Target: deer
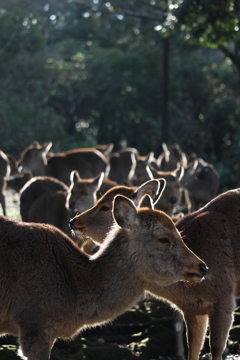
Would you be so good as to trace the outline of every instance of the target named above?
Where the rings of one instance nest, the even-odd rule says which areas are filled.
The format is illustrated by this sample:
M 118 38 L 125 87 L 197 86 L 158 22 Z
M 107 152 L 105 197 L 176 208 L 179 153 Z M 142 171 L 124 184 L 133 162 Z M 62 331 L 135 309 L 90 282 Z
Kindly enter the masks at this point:
M 139 186 L 148 180 L 153 178 L 151 172 L 149 168 L 149 166 L 151 163 L 155 153 L 151 152 L 144 156 L 137 155 L 136 160 L 136 164 L 134 172 L 130 172 L 129 177 L 129 181 L 132 186 Z
M 159 286 L 151 284 L 147 291 L 151 295 L 170 304 L 175 309 L 176 321 L 181 323 L 181 318 L 178 314 L 183 316 L 186 327 L 186 333 L 188 345 L 188 360 L 197 360 L 204 342 L 207 328 L 209 325 L 210 337 L 210 345 L 212 360 L 220 360 L 226 345 L 226 341 L 232 324 L 235 304 L 235 299 L 240 297 L 240 266 L 239 262 L 240 252 L 239 234 L 240 230 L 240 189 L 233 189 L 218 195 L 202 208 L 190 214 L 186 215 L 176 223 L 176 227 L 180 232 L 185 244 L 208 265 L 208 272 L 204 279 L 200 282 L 190 286 L 186 283 L 180 282 L 167 286 Z M 71 227 L 77 236 L 90 236 L 98 244 L 104 243 L 105 236 L 114 220 L 112 213 L 113 198 L 106 194 L 95 207 L 71 220 Z M 182 345 L 179 353 L 184 357 Z M 104 222 L 99 220 L 104 217 Z
M 104 174 L 103 172 L 92 178 L 88 179 L 82 179 L 77 171 L 73 171 L 70 176 L 71 182 L 69 189 L 67 201 L 69 209 L 71 210 L 71 217 L 74 214 L 81 213 L 94 206 L 97 200 L 97 194 L 103 183 L 104 179 Z
M 157 170 L 162 171 L 171 171 L 176 169 L 177 167 L 182 166 L 185 168 L 187 165 L 187 157 L 178 144 L 174 144 L 169 146 L 165 143 L 164 142 L 162 143 L 163 151 L 158 157 L 155 162 L 156 168 Z
M 10 173 L 8 177 L 6 179 L 6 184 L 8 189 L 11 189 L 18 193 L 19 193 L 21 189 L 29 179 L 33 177 L 31 171 L 25 170 L 27 171 L 21 171 L 21 174 L 19 171 L 16 158 L 12 154 L 6 153 L 6 155 L 8 159 L 10 167 Z
M 140 156 L 140 155 L 137 149 L 129 147 L 123 148 L 112 154 L 109 159 L 110 163 L 109 179 L 116 181 L 120 185 L 139 186 L 148 180 L 152 178 L 151 173 L 148 166 L 151 162 L 155 153 L 151 152 L 144 156 Z
M 103 172 L 107 177 L 109 170 L 109 161 L 102 152 L 94 148 L 82 148 L 70 150 L 59 153 L 48 153 L 53 144 L 50 140 L 42 145 L 36 142 L 29 146 L 23 151 L 19 160 L 18 161 L 18 167 L 22 170 L 28 170 L 32 172 L 33 176 L 49 176 L 54 177 L 63 182 L 68 186 L 70 185 L 70 173 L 75 170 L 77 170 L 82 178 L 92 178 Z
M 100 243 L 104 240 L 106 234 L 111 228 L 114 223 L 113 218 L 111 215 L 112 211 L 112 203 L 115 196 L 120 194 L 132 200 L 136 206 L 138 206 L 143 196 L 149 195 L 154 205 L 159 200 L 166 185 L 166 181 L 163 179 L 156 180 L 150 180 L 138 187 L 132 187 L 120 185 L 111 188 L 101 197 L 97 201 L 93 207 L 83 212 L 79 215 L 70 220 L 70 225 L 72 236 L 77 235 L 75 240 L 81 249 L 90 254 L 96 245 L 99 245 L 98 239 L 99 239 L 99 233 L 101 233 Z M 76 220 L 77 227 L 73 226 Z M 101 232 L 101 231 L 104 227 L 105 231 Z
M 129 180 L 129 177 L 134 173 L 136 165 L 136 157 L 138 156 L 138 152 L 137 149 L 133 148 L 123 148 L 111 154 L 109 158 L 110 166 L 110 168 L 108 176 L 110 180 L 115 181 L 120 185 L 125 185 L 130 186 L 132 185 Z
M 219 174 L 213 165 L 204 161 L 204 160 L 200 158 L 196 158 L 185 167 L 184 174 L 181 180 L 181 185 L 184 190 L 188 213 L 198 210 L 199 208 L 207 203 L 217 195 L 219 184 L 220 178 Z
M 10 174 L 11 168 L 10 169 L 10 164 L 7 156 L 1 149 L 0 152 L 0 202 L 2 207 L 3 215 L 6 215 L 6 202 L 5 193 L 6 185 L 6 181 Z
M 113 213 L 115 224 L 106 238 L 103 245 L 95 254 L 90 256 L 82 252 L 70 238 L 60 230 L 49 224 L 26 223 L 0 216 L 1 241 L 0 246 L 0 253 L 3 254 L 0 267 L 1 290 L 0 299 L 0 333 L 17 336 L 20 347 L 18 354 L 30 360 L 49 360 L 52 347 L 57 338 L 70 339 L 85 328 L 93 327 L 110 321 L 126 311 L 140 300 L 149 282 L 164 285 L 177 281 L 197 282 L 203 279 L 207 271 L 206 264 L 187 248 L 170 217 L 162 212 L 153 209 L 152 202 L 148 194 L 144 197 L 139 208 L 134 205 L 133 201 L 119 194 L 113 200 Z
M 69 188 L 66 184 L 55 178 L 47 176 L 40 176 L 31 178 L 20 191 L 20 211 L 21 219 L 26 222 L 33 222 L 48 223 L 57 227 L 69 235 L 71 234 L 68 223 L 71 217 L 90 208 L 96 203 L 98 190 L 101 186 L 104 174 L 102 173 L 91 179 L 81 179 L 78 172 L 76 170 L 71 172 L 70 177 L 71 182 Z
M 6 180 L 7 188 L 10 189 L 14 190 L 15 192 L 20 193 L 21 190 L 26 183 L 33 177 L 31 171 L 24 170 L 26 171 L 22 171 L 13 175 L 10 175 Z
M 166 181 L 166 186 L 162 195 L 159 200 L 155 205 L 155 209 L 161 210 L 165 212 L 170 216 L 175 218 L 175 213 L 180 202 L 182 193 L 181 180 L 184 174 L 184 167 L 180 166 L 173 170 L 169 171 L 159 171 L 155 170 L 152 166 L 149 166 L 153 178 L 159 179 L 160 178 L 164 178 Z

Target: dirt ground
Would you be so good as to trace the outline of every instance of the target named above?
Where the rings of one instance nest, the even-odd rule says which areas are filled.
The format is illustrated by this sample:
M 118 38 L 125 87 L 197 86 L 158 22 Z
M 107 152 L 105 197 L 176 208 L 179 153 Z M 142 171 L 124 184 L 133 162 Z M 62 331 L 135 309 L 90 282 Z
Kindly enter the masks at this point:
M 115 320 L 110 324 L 88 330 L 83 332 L 73 340 L 66 342 L 59 340 L 54 345 L 51 355 L 51 360 L 134 360 L 179 360 L 176 355 L 176 345 L 174 328 L 173 323 L 173 311 L 167 304 L 151 298 L 143 300 L 137 305 Z M 240 360 L 240 330 L 238 327 L 240 323 L 240 315 L 236 315 L 235 328 L 231 330 L 227 350 L 225 355 L 227 360 Z M 20 358 L 16 355 L 17 348 L 16 338 L 9 336 L 0 338 L 0 360 L 16 360 Z M 14 219 L 20 219 L 19 206 L 19 196 L 15 191 L 7 190 L 7 215 Z M 202 352 L 201 360 L 209 360 L 208 338 L 206 344 Z M 0 214 L 2 214 L 2 209 L 0 209 Z M 187 347 L 185 342 L 186 351 L 187 353 Z

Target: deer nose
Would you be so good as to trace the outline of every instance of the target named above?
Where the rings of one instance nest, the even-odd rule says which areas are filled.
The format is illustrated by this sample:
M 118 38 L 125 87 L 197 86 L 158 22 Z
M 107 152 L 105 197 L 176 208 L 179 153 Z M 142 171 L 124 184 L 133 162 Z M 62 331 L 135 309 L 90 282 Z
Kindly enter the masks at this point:
M 70 219 L 69 224 L 70 229 L 71 228 L 75 221 L 74 217 L 73 219 Z
M 201 264 L 199 265 L 200 271 L 203 277 L 205 276 L 208 270 L 208 267 L 203 264 Z
M 173 204 L 177 203 L 178 199 L 177 197 L 172 196 L 170 199 L 170 203 Z
M 70 202 L 69 204 L 69 208 L 72 210 L 74 210 L 75 206 L 75 202 Z

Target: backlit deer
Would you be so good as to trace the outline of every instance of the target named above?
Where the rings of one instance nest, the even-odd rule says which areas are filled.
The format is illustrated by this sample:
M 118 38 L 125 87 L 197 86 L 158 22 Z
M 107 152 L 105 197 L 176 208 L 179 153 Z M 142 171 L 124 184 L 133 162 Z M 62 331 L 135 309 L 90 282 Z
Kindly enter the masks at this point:
M 169 146 L 168 147 L 166 143 L 162 143 L 163 151 L 159 156 L 156 161 L 156 165 L 158 169 L 158 170 L 165 171 L 170 171 L 174 170 L 179 166 L 187 167 L 187 158 L 184 152 L 183 152 L 178 144 L 174 144 Z
M 6 153 L 6 155 L 8 159 L 10 167 L 10 175 L 14 175 L 18 173 L 17 161 L 15 157 L 11 154 Z
M 99 174 L 93 178 L 89 179 L 81 179 L 77 171 L 73 171 L 71 174 L 71 184 L 69 189 L 69 193 L 67 201 L 68 202 L 68 206 L 72 213 L 71 216 L 81 213 L 94 206 L 97 200 L 97 193 L 102 185 L 104 178 L 104 173 Z
M 109 155 L 111 152 L 114 146 L 114 144 L 111 143 L 107 144 L 104 145 L 102 144 L 98 144 L 93 147 L 100 151 L 106 156 L 110 156 Z
M 3 214 L 6 215 L 6 202 L 5 198 L 6 180 L 7 178 L 10 174 L 10 164 L 6 154 L 1 150 L 0 151 L 0 201 L 2 208 Z
M 66 184 L 53 177 L 45 176 L 36 176 L 29 180 L 21 190 L 20 193 L 20 211 L 21 219 L 25 222 L 48 223 L 57 227 L 66 233 L 70 234 L 68 224 L 70 217 L 69 209 L 67 205 L 67 198 L 69 189 Z
M 91 179 L 81 179 L 77 171 L 73 171 L 70 175 L 71 183 L 69 187 L 64 183 L 52 177 L 45 176 L 32 178 L 23 188 L 20 193 L 20 212 L 22 221 L 48 223 L 53 225 L 70 235 L 69 222 L 70 218 L 77 213 L 80 213 L 93 206 L 96 201 L 96 194 L 102 182 L 103 177 L 103 173 Z
M 219 175 L 213 165 L 206 162 L 203 159 L 197 158 L 186 167 L 184 171 L 184 174 L 181 180 L 181 184 L 184 190 L 187 204 L 188 212 L 192 212 L 197 210 L 204 205 L 214 198 L 217 194 L 218 189 L 219 185 Z
M 97 244 L 102 243 L 106 236 L 106 234 L 111 228 L 114 223 L 114 220 L 112 214 L 112 209 L 114 197 L 119 194 L 123 195 L 133 201 L 136 206 L 137 206 L 144 195 L 149 195 L 154 203 L 156 203 L 161 195 L 165 187 L 165 180 L 161 179 L 162 180 L 150 180 L 139 187 L 116 186 L 108 190 L 97 202 L 94 206 L 71 220 L 71 227 L 75 234 L 80 235 L 78 240 L 79 246 L 81 241 L 85 244 L 84 248 L 88 253 L 93 247 L 91 239 L 85 239 L 84 235 L 86 235 L 94 240 Z
M 141 156 L 139 155 L 136 159 L 136 164 L 134 172 L 129 174 L 129 181 L 132 185 L 133 186 L 139 186 L 148 180 L 153 178 L 149 166 L 151 164 L 154 154 L 155 153 L 151 152 L 145 156 Z
M 170 171 L 157 171 L 152 167 L 150 165 L 150 169 L 154 178 L 158 179 L 163 177 L 166 181 L 166 186 L 164 191 L 160 199 L 155 205 L 155 209 L 161 210 L 165 212 L 172 217 L 178 206 L 180 202 L 181 198 L 182 191 L 181 186 L 181 181 L 184 171 L 183 167 L 179 167 L 174 170 Z
M 32 174 L 31 171 L 24 170 L 19 173 L 14 174 L 9 176 L 6 181 L 7 185 L 7 189 L 8 188 L 12 189 L 19 193 L 20 191 L 27 182 L 32 178 Z
M 26 182 L 32 178 L 32 172 L 27 170 L 26 170 L 19 172 L 18 166 L 16 158 L 12 155 L 10 154 L 6 154 L 9 162 L 10 168 L 10 175 L 7 177 L 6 182 L 7 188 L 9 188 L 15 190 L 16 192 L 20 192 L 21 188 L 25 185 Z
M 129 178 L 130 174 L 133 174 L 135 170 L 136 164 L 136 158 L 138 154 L 138 151 L 134 148 L 123 148 L 125 149 L 121 149 L 114 153 L 110 155 L 109 161 L 110 161 L 109 179 L 115 181 L 120 185 L 126 185 L 130 186 Z
M 124 148 L 116 152 L 110 156 L 110 167 L 109 178 L 115 181 L 121 185 L 135 186 L 139 186 L 145 182 L 152 178 L 149 166 L 153 158 L 153 152 L 151 152 L 145 156 L 140 156 L 140 155 L 137 149 L 128 147 L 129 148 Z
M 108 177 L 104 177 L 101 185 L 97 192 L 97 199 L 100 199 L 103 195 L 104 194 L 110 189 L 116 186 L 120 186 L 119 185 L 118 183 L 114 181 L 109 179 Z
M 48 142 L 42 145 L 35 143 L 26 148 L 22 154 L 18 162 L 19 167 L 24 170 L 31 170 L 34 176 L 40 176 L 44 175 L 54 177 L 68 185 L 70 185 L 70 174 L 73 170 L 77 170 L 82 178 L 92 178 L 103 172 L 107 175 L 109 170 L 109 161 L 101 152 L 93 148 L 83 148 L 71 150 L 60 153 L 55 153 L 47 156 L 53 142 Z
M 23 222 L 11 220 L 5 217 L 0 217 L 0 230 L 1 234 L 0 253 L 5 255 L 1 257 L 0 274 L 1 291 L 0 296 L 0 333 L 17 336 L 21 349 L 19 353 L 31 360 L 49 360 L 52 346 L 57 338 L 70 339 L 83 329 L 95 326 L 112 320 L 135 304 L 141 297 L 149 282 L 164 285 L 181 280 L 195 282 L 202 279 L 207 270 L 205 264 L 185 246 L 178 231 L 169 217 L 163 213 L 146 207 L 146 203 L 151 204 L 150 198 L 144 202 L 144 208 L 137 209 L 132 201 L 122 196 L 118 196 L 114 199 L 113 214 L 116 224 L 106 239 L 104 244 L 96 254 L 90 257 L 80 251 L 74 243 L 61 231 L 50 225 Z
M 209 325 L 212 360 L 220 360 L 225 347 L 228 335 L 233 319 L 233 314 L 235 303 L 235 298 L 240 298 L 240 244 L 239 240 L 240 228 L 240 189 L 228 191 L 216 197 L 200 210 L 185 216 L 175 224 L 187 246 L 196 254 L 207 263 L 209 270 L 204 280 L 191 286 L 183 282 L 179 282 L 166 287 L 152 285 L 147 289 L 152 295 L 168 302 L 182 313 L 185 320 L 189 352 L 188 356 L 189 360 L 197 360 L 205 338 L 207 327 Z M 93 237 L 98 243 L 102 243 L 108 228 L 105 224 L 110 223 L 114 220 L 110 211 L 106 213 L 105 223 L 99 224 L 97 233 L 94 224 L 99 214 L 91 212 L 91 224 L 86 217 L 86 213 L 75 218 L 73 229 L 79 236 L 83 230 L 85 235 Z M 112 200 L 105 199 L 105 207 L 112 208 Z

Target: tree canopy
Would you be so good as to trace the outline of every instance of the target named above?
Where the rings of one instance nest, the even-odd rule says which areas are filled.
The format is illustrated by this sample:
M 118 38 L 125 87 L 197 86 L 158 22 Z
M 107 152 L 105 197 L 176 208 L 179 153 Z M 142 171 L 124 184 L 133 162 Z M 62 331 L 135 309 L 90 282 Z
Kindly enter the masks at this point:
M 2 150 L 18 157 L 21 151 L 33 141 L 53 141 L 53 151 L 65 150 L 69 148 L 91 146 L 96 144 L 113 142 L 116 150 L 124 146 L 135 146 L 143 156 L 152 150 L 157 157 L 161 149 L 162 122 L 162 109 L 165 100 L 162 85 L 164 75 L 163 62 L 164 50 L 162 44 L 165 37 L 169 38 L 168 116 L 169 120 L 169 143 L 178 143 L 185 152 L 195 152 L 207 161 L 214 163 L 222 176 L 222 188 L 237 186 L 239 179 L 239 114 L 240 110 L 238 53 L 239 35 L 238 27 L 239 7 L 238 2 L 191 0 L 166 2 L 141 0 L 126 2 L 116 0 L 111 2 L 83 0 L 68 2 L 62 0 L 46 3 L 42 0 L 18 2 L 14 0 L 2 0 L 0 12 L 0 102 Z

